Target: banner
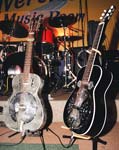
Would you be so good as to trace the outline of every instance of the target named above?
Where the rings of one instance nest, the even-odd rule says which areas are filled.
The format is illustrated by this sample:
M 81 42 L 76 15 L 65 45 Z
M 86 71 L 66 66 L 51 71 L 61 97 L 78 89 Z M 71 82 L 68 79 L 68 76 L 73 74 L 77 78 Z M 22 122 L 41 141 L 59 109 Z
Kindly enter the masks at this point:
M 1 0 L 0 3 L 0 8 L 1 12 L 0 19 L 2 21 L 7 21 L 18 22 L 22 24 L 23 26 L 27 28 L 27 24 L 28 26 L 31 19 L 32 18 L 36 18 L 40 20 L 41 20 L 41 22 L 45 20 L 45 26 L 47 26 L 47 18 L 55 18 L 59 20 L 51 20 L 50 30 L 51 29 L 52 29 L 55 35 L 55 37 L 64 36 L 64 34 L 67 36 L 79 36 L 80 33 L 81 35 L 81 28 L 79 27 L 79 23 L 82 18 L 84 18 L 85 14 L 80 12 L 79 9 L 79 1 L 77 0 L 72 1 L 70 0 Z M 11 35 L 9 36 L 11 36 L 10 40 L 13 41 L 24 41 L 27 39 L 21 38 L 23 39 L 17 37 L 17 38 Z M 6 32 L 6 28 L 4 29 L 3 27 L 4 25 L 0 25 L 2 28 L 2 30 L 0 26 L 1 34 L 1 41 L 3 32 Z M 7 23 L 7 27 L 5 23 L 5 26 L 8 28 L 9 28 Z M 64 31 L 64 26 L 65 28 L 65 34 Z M 60 19 L 64 18 L 63 19 L 63 20 Z M 59 22 L 62 21 L 64 22 Z M 74 42 L 76 41 L 75 39 Z

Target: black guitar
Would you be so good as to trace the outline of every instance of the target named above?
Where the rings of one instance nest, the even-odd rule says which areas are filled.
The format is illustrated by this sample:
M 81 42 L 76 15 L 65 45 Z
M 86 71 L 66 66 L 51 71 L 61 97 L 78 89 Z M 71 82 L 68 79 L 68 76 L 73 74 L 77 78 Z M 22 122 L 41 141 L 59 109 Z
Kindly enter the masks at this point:
M 31 18 L 30 24 L 29 27 L 29 32 L 27 40 L 27 46 L 25 56 L 24 68 L 23 73 L 17 75 L 13 78 L 12 83 L 13 91 L 6 104 L 4 108 L 3 114 L 5 119 L 6 120 L 4 120 L 7 127 L 18 132 L 22 132 L 23 133 L 28 130 L 29 131 L 33 132 L 39 130 L 39 129 L 43 129 L 46 123 L 47 116 L 45 107 L 43 99 L 41 95 L 42 87 L 43 89 L 44 81 L 39 76 L 33 73 L 31 73 L 32 58 L 32 54 L 34 38 L 34 33 L 38 28 L 40 23 L 38 19 L 34 20 L 36 18 Z
M 98 49 L 100 45 L 102 36 L 105 28 L 110 17 L 114 11 L 114 6 L 111 6 L 110 9 L 109 9 L 102 14 L 101 20 L 98 25 L 94 39 L 93 43 L 87 62 L 86 66 L 82 67 L 78 74 L 76 87 L 70 96 L 65 106 L 64 111 L 64 122 L 68 128 L 69 128 L 75 133 L 83 135 L 88 135 L 94 137 L 101 135 L 105 127 L 107 121 L 108 109 L 108 101 L 107 96 L 108 98 L 109 89 L 111 85 L 113 80 L 113 76 L 112 73 L 107 70 L 104 70 L 100 65 L 96 65 L 95 63 L 96 59 L 97 56 L 101 54 L 101 53 Z

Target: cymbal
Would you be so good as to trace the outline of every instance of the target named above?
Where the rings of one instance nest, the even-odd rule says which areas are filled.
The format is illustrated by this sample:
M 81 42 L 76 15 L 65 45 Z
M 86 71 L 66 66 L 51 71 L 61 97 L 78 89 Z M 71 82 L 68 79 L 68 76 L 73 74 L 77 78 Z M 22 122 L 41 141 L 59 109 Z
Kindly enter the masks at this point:
M 23 38 L 27 37 L 28 33 L 27 29 L 25 29 L 23 25 L 17 22 L 12 22 L 14 21 L 5 20 L 7 21 L 0 21 L 0 30 L 5 34 L 7 34 L 14 37 L 19 38 Z
M 80 36 L 58 36 L 57 39 L 61 41 L 66 41 L 64 40 L 69 41 L 73 42 L 74 41 L 81 40 L 83 38 Z
M 77 20 L 76 17 L 72 16 L 60 16 L 58 17 L 53 17 L 49 18 L 49 24 L 50 26 L 58 28 L 62 27 L 66 27 L 72 24 L 76 23 Z

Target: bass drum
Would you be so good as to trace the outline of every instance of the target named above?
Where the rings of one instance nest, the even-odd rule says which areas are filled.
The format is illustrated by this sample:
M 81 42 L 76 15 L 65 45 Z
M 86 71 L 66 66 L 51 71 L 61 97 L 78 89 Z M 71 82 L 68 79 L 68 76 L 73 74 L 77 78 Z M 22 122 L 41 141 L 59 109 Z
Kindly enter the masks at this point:
M 23 72 L 24 63 L 25 57 L 25 52 L 21 52 L 12 54 L 10 56 L 9 55 L 3 64 L 3 70 L 5 74 L 6 77 L 13 77 L 13 76 L 18 74 L 22 72 Z M 32 69 L 31 70 L 33 71 L 30 71 L 38 75 L 42 78 L 44 79 L 47 74 L 47 68 L 44 62 L 40 59 L 36 57 L 33 57 Z

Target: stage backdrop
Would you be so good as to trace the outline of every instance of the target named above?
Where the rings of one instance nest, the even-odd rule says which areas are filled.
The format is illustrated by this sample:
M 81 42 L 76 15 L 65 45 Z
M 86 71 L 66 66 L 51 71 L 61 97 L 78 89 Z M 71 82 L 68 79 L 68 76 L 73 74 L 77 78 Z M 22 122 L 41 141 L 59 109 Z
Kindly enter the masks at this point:
M 92 34 L 87 32 L 89 31 L 90 32 L 88 28 L 88 22 L 91 20 L 95 21 L 99 21 L 99 17 L 100 17 L 104 9 L 108 9 L 112 4 L 116 6 L 116 10 L 109 22 L 105 33 L 106 37 L 104 43 L 106 47 L 106 49 L 119 49 L 119 27 L 118 23 L 119 15 L 118 11 L 119 7 L 119 3 L 118 0 L 87 0 L 0 0 L 0 20 L 9 20 L 22 22 L 22 23 L 26 29 L 29 22 L 30 15 L 31 16 L 38 16 L 42 19 L 43 19 L 51 17 L 56 17 L 65 16 L 71 18 L 70 22 L 67 18 L 65 21 L 66 28 L 64 28 L 61 23 L 61 27 L 57 26 L 56 27 L 54 22 L 50 27 L 52 30 L 56 38 L 59 37 L 64 36 L 64 34 L 67 36 L 72 36 L 77 38 L 73 38 L 73 39 L 70 46 L 73 47 L 77 47 L 88 46 L 87 34 Z M 25 41 L 27 37 L 21 36 L 19 39 L 19 36 L 16 37 L 11 35 L 8 38 L 9 41 Z M 3 39 L 3 29 L 0 28 L 0 40 L 2 43 Z M 64 49 L 62 45 L 60 45 L 60 49 Z M 76 19 L 75 22 L 72 18 L 73 16 Z M 46 27 L 47 25 L 47 19 L 46 20 L 45 25 Z

